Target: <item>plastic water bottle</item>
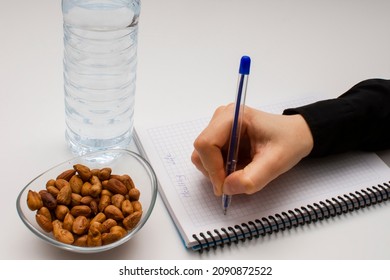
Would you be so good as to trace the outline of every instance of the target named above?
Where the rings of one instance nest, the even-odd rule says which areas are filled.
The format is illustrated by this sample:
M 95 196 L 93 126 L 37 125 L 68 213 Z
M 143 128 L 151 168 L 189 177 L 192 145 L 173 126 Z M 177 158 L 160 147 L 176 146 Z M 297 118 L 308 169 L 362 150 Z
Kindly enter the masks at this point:
M 138 20 L 140 13 L 140 0 L 62 0 L 62 4 L 64 39 L 64 83 L 65 105 L 66 139 L 72 151 L 79 155 L 98 150 L 110 148 L 127 148 L 132 139 L 135 94 L 136 82 Z

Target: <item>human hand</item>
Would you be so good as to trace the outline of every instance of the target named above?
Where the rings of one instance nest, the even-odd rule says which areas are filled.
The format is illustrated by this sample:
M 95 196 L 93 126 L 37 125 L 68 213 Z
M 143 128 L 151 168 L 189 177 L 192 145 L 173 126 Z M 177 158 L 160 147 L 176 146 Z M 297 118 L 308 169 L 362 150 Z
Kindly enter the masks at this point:
M 310 153 L 313 147 L 313 138 L 309 127 L 301 115 L 276 115 L 257 110 L 246 106 L 244 110 L 238 159 L 237 170 L 226 177 L 225 164 L 226 155 L 229 143 L 232 124 L 233 120 L 234 104 L 219 107 L 215 112 L 209 124 L 200 134 L 195 141 L 191 160 L 200 171 L 211 180 L 215 195 L 219 196 L 223 193 L 229 195 L 244 193 L 252 194 L 260 190 L 277 177 L 290 169 Z

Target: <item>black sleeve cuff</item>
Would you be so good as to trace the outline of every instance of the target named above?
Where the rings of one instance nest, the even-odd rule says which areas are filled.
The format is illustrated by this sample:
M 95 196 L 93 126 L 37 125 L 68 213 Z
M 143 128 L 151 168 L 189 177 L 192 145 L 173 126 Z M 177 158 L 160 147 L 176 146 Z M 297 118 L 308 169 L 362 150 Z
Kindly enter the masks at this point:
M 301 114 L 308 124 L 311 130 L 314 142 L 314 146 L 310 156 L 314 157 L 327 155 L 352 150 L 377 150 L 386 148 L 390 148 L 390 80 L 372 79 L 360 82 L 338 98 L 321 101 L 301 107 L 286 109 L 283 114 L 288 115 L 297 114 Z
M 330 99 L 297 108 L 291 108 L 284 111 L 283 114 L 288 115 L 299 114 L 303 116 L 310 128 L 313 138 L 314 144 L 313 149 L 310 154 L 311 157 L 322 156 L 332 153 L 336 153 L 342 151 L 346 143 L 340 143 L 341 140 L 346 137 L 340 137 L 347 132 L 342 130 L 344 130 L 345 124 L 353 123 L 353 110 L 347 102 L 341 102 L 337 99 Z M 350 126 L 349 129 L 353 129 Z

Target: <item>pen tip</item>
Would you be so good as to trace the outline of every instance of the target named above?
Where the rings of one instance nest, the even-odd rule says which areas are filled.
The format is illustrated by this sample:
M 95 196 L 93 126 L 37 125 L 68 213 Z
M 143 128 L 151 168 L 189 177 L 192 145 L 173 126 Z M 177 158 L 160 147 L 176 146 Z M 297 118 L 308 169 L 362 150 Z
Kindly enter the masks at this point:
M 227 212 L 227 209 L 224 209 L 223 212 L 225 216 Z

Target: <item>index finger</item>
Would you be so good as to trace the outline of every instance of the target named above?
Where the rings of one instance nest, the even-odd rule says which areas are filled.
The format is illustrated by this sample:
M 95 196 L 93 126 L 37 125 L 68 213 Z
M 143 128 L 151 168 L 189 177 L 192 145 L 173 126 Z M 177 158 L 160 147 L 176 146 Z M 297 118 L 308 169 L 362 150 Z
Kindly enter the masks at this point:
M 232 120 L 231 119 L 232 113 L 228 114 L 229 108 L 227 107 L 219 107 L 216 111 L 208 126 L 203 130 L 194 142 L 194 147 L 205 170 L 209 176 L 214 188 L 214 193 L 217 195 L 222 195 L 222 186 L 226 175 L 225 173 L 224 160 L 222 152 L 222 149 L 228 144 Z

